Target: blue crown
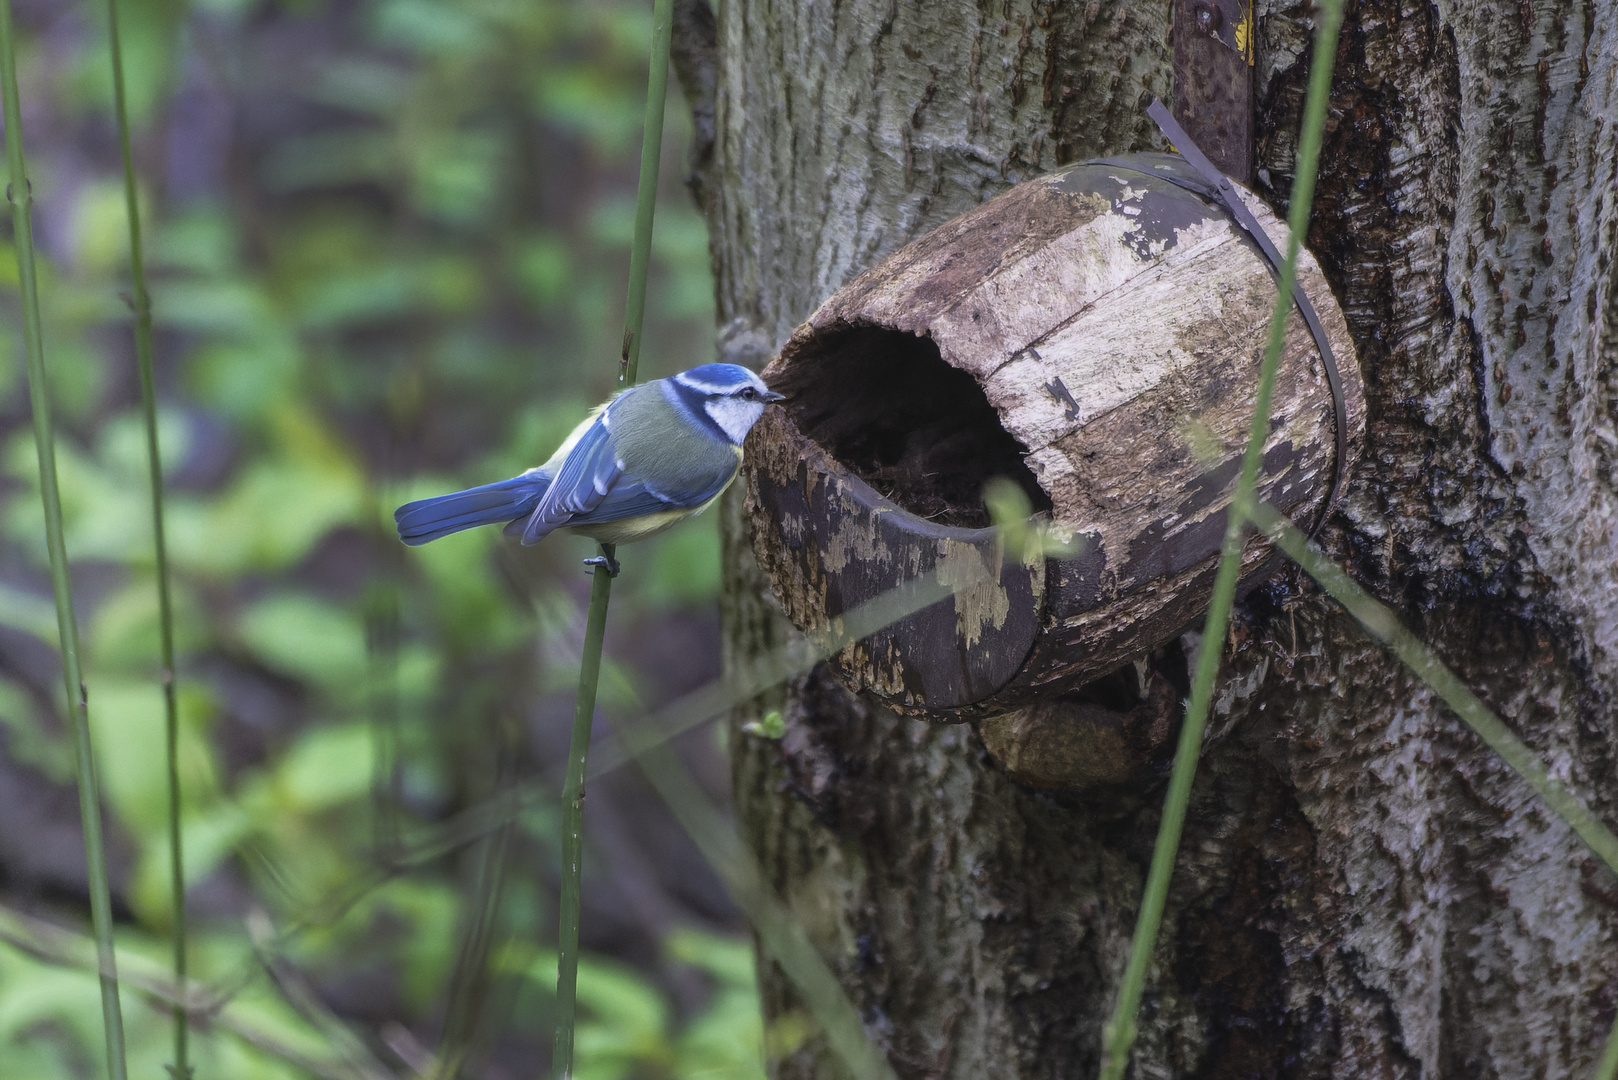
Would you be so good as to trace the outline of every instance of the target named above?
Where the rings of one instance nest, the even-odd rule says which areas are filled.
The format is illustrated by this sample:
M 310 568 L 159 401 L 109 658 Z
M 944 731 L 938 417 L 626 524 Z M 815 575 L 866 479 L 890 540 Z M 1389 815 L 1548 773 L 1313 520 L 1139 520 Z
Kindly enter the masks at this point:
M 674 376 L 675 381 L 699 393 L 711 395 L 728 394 L 747 385 L 762 389 L 763 385 L 755 373 L 743 366 L 726 363 L 709 363 L 686 370 Z

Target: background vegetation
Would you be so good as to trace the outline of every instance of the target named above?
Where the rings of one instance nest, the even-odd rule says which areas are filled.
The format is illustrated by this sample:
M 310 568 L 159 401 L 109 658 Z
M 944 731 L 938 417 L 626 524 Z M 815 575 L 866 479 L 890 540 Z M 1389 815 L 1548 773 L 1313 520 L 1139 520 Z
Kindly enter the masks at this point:
M 548 1055 L 555 956 L 556 806 L 588 582 L 578 563 L 590 546 L 570 538 L 519 551 L 486 529 L 408 551 L 391 537 L 390 509 L 406 499 L 511 475 L 542 459 L 616 378 L 651 5 L 621 0 L 126 0 L 120 6 L 147 230 L 176 605 L 193 975 L 232 996 L 192 1051 L 199 1077 L 426 1074 L 450 1067 L 487 1077 L 539 1075 Z M 161 969 L 171 917 L 152 542 L 130 320 L 127 239 L 102 4 L 18 0 L 22 92 L 67 531 L 83 630 L 91 717 L 108 810 L 120 947 Z M 102 1075 L 101 1018 L 94 974 L 65 964 L 34 917 L 83 924 L 85 875 L 21 356 L 14 260 L 0 252 L 0 953 L 0 1078 Z M 638 778 L 614 772 L 590 788 L 578 1076 L 759 1076 L 761 1045 L 751 952 L 722 889 Z M 711 516 L 628 552 L 609 628 L 601 707 L 624 714 L 701 684 L 717 673 L 717 537 Z M 670 107 L 642 373 L 653 378 L 711 358 L 712 294 L 704 226 L 681 189 L 687 114 Z M 132 1075 L 158 1076 L 170 1058 L 165 1010 L 125 986 Z M 717 798 L 729 787 L 714 730 L 696 730 L 678 748 Z M 443 832 L 461 811 L 513 796 L 526 795 L 510 827 Z

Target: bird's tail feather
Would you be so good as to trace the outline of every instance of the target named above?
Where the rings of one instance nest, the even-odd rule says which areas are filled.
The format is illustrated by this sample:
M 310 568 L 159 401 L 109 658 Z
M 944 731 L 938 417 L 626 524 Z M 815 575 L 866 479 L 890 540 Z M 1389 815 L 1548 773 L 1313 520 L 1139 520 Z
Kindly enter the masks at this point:
M 398 508 L 394 516 L 400 538 L 406 545 L 417 546 L 446 535 L 485 524 L 502 523 L 525 517 L 531 513 L 549 486 L 550 478 L 540 475 L 525 475 L 449 494 L 411 502 Z

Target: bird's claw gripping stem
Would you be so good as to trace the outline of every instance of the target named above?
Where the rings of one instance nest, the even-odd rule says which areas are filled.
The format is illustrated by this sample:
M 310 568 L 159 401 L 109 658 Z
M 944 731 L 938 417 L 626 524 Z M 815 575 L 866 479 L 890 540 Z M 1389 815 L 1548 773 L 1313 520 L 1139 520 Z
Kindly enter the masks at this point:
M 616 578 L 619 574 L 621 567 L 615 557 L 604 554 L 584 559 L 582 563 L 591 568 L 588 572 L 593 575 L 595 568 L 602 567 L 606 568 L 610 577 Z

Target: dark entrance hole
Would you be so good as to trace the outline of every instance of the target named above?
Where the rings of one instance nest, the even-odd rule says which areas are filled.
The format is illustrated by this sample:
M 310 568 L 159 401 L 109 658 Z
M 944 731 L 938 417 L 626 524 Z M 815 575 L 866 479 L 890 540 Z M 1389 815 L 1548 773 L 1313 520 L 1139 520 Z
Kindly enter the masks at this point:
M 975 379 L 945 362 L 932 339 L 878 327 L 856 327 L 821 336 L 801 347 L 773 388 L 788 395 L 786 406 L 801 431 L 883 495 L 918 516 L 947 526 L 975 528 L 991 524 L 982 498 L 986 482 L 1000 475 L 1020 484 L 1036 511 L 1050 511 L 1051 502 L 1024 461 L 1025 448 L 1006 430 Z

